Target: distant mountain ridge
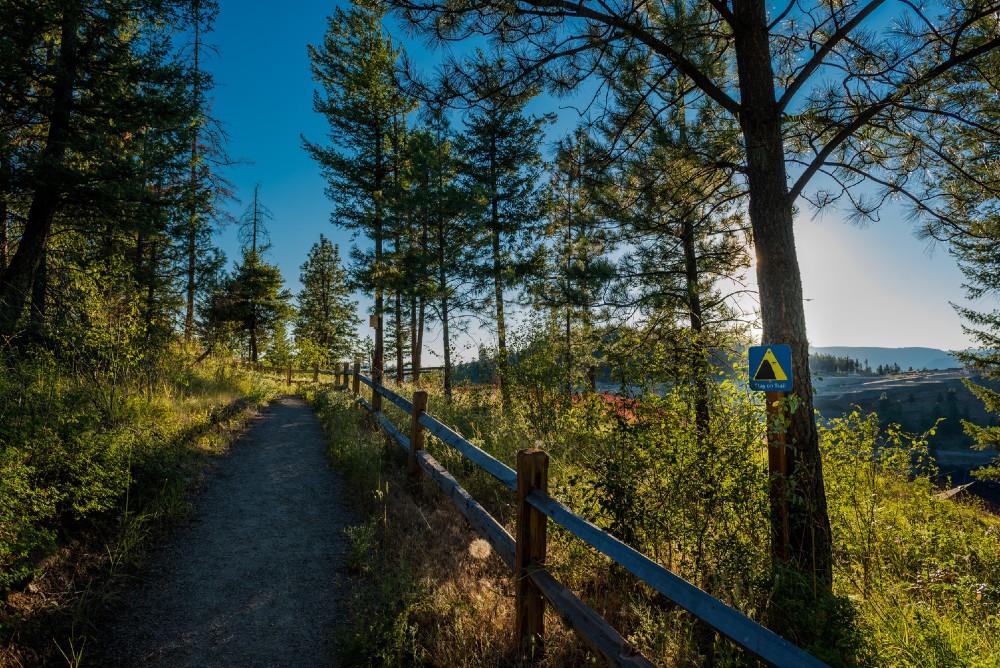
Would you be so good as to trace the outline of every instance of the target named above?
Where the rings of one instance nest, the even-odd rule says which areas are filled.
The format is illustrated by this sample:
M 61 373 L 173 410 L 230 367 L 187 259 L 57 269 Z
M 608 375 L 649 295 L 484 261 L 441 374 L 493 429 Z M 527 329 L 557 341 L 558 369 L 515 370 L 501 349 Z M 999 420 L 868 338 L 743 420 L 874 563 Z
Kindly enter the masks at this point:
M 862 362 L 866 360 L 873 369 L 879 366 L 898 364 L 903 371 L 911 368 L 915 370 L 960 368 L 963 366 L 947 351 L 933 348 L 915 347 L 891 348 L 875 347 L 828 346 L 826 347 L 811 347 L 809 352 L 852 358 Z

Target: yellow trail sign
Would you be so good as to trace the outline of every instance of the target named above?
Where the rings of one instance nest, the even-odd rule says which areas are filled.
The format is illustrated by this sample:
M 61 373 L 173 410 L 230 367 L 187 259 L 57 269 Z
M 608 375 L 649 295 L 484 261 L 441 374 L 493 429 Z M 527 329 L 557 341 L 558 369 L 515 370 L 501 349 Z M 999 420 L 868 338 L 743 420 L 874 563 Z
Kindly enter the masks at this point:
M 778 361 L 771 349 L 768 347 L 756 372 L 753 377 L 753 380 L 758 381 L 772 380 L 779 381 L 788 381 L 788 376 Z

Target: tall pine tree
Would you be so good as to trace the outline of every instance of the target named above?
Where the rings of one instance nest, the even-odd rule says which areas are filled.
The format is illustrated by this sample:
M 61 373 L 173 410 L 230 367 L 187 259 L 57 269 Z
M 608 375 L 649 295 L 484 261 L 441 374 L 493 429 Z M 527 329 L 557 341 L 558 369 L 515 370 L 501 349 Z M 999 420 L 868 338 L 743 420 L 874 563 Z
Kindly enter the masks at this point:
M 319 242 L 313 245 L 305 262 L 301 267 L 300 280 L 303 286 L 297 297 L 298 307 L 294 332 L 297 347 L 301 350 L 314 347 L 320 355 L 316 362 L 335 362 L 349 357 L 356 348 L 356 329 L 359 323 L 356 311 L 357 304 L 349 299 L 347 272 L 342 267 L 338 246 L 331 243 L 325 236 L 321 235 Z
M 285 326 L 292 314 L 290 304 L 291 294 L 284 286 L 284 280 L 277 266 L 267 263 L 263 256 L 269 246 L 266 222 L 271 216 L 269 211 L 259 200 L 259 185 L 255 187 L 253 201 L 248 207 L 241 221 L 242 252 L 233 272 L 223 282 L 219 293 L 213 296 L 208 309 L 208 320 L 216 327 L 227 325 L 233 329 L 250 362 L 256 363 L 263 352 L 276 339 L 285 340 Z
M 444 365 L 443 389 L 447 398 L 451 399 L 453 370 L 452 351 L 456 304 L 463 273 L 462 251 L 469 231 L 462 219 L 468 208 L 459 180 L 459 158 L 448 122 L 441 105 L 427 108 L 424 126 L 413 133 L 410 142 L 409 188 L 405 204 L 409 207 L 421 233 L 420 240 L 410 260 L 414 282 L 420 288 L 421 300 L 430 300 L 432 313 L 441 324 Z M 414 368 L 419 367 L 419 355 L 414 362 Z M 418 341 L 414 347 L 419 350 L 422 344 Z
M 562 350 L 565 372 L 564 389 L 568 395 L 585 375 L 588 383 L 594 380 L 594 356 L 600 352 L 595 337 L 596 310 L 607 300 L 605 294 L 614 276 L 614 266 L 607 256 L 613 251 L 614 235 L 602 205 L 607 187 L 606 156 L 584 127 L 579 127 L 569 136 L 559 141 L 551 175 L 551 209 L 547 232 L 552 244 L 545 279 L 534 289 L 540 304 L 552 310 L 554 316 L 560 319 L 563 335 Z
M 525 115 L 524 107 L 536 91 L 528 90 L 516 94 L 506 91 L 502 68 L 487 64 L 483 58 L 478 65 L 476 87 L 482 98 L 466 119 L 466 131 L 457 142 L 463 161 L 463 180 L 474 208 L 470 216 L 472 227 L 467 264 L 468 278 L 482 298 L 479 309 L 491 315 L 497 334 L 497 367 L 503 407 L 510 404 L 507 305 L 513 290 L 538 271 L 540 260 L 538 240 L 544 223 L 546 197 L 539 183 L 544 164 L 539 149 L 546 119 Z
M 394 70 L 400 50 L 384 32 L 381 23 L 385 12 L 379 5 L 358 2 L 346 10 L 337 8 L 329 20 L 322 44 L 308 48 L 314 79 L 322 89 L 314 95 L 314 109 L 326 117 L 329 124 L 328 146 L 302 139 L 306 150 L 320 165 L 327 182 L 326 194 L 334 203 L 333 222 L 355 233 L 367 236 L 372 242 L 372 252 L 362 251 L 353 272 L 357 282 L 374 293 L 377 319 L 373 379 L 381 383 L 384 364 L 383 317 L 388 275 L 384 244 L 389 233 L 387 199 L 392 182 L 393 153 L 401 144 L 391 140 L 395 120 L 412 109 L 413 103 L 402 93 L 395 79 Z

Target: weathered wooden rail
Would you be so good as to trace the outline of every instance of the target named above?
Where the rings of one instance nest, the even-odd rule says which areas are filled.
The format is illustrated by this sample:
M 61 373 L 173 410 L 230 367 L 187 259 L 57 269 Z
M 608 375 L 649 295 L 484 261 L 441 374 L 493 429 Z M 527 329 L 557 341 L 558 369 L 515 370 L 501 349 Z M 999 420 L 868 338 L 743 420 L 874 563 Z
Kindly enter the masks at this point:
M 248 362 L 244 364 L 248 368 L 253 368 L 263 373 L 285 377 L 287 383 L 300 382 L 309 382 L 294 378 L 295 375 L 312 375 L 312 382 L 319 382 L 319 376 L 334 376 L 334 385 L 347 384 L 347 378 L 351 377 L 352 373 L 348 362 L 343 362 L 343 369 L 338 367 L 332 370 L 320 369 L 317 364 L 310 368 L 295 368 L 290 364 L 280 367 L 259 362 L 255 364 Z M 442 365 L 432 367 L 419 367 L 420 373 L 424 373 L 443 370 Z M 405 366 L 403 370 L 404 377 L 413 375 L 413 369 Z M 389 369 L 385 373 L 394 373 L 394 369 Z
M 527 656 L 544 649 L 544 611 L 546 603 L 609 665 L 638 668 L 654 666 L 603 619 L 545 569 L 547 522 L 551 520 L 640 579 L 656 591 L 764 663 L 779 668 L 822 668 L 824 663 L 631 548 L 549 496 L 547 486 L 548 454 L 535 448 L 518 452 L 516 471 L 490 455 L 428 413 L 428 397 L 424 391 L 416 391 L 410 400 L 361 374 L 357 361 L 351 370 L 344 366 L 343 386 L 354 394 L 356 403 L 368 411 L 407 455 L 407 470 L 412 484 L 419 484 L 422 472 L 437 484 L 480 535 L 488 541 L 501 560 L 515 572 L 516 636 Z M 427 431 L 493 477 L 516 495 L 516 528 L 514 537 L 463 488 L 456 479 L 423 447 Z M 411 418 L 408 435 L 372 407 L 377 396 L 383 397 Z M 361 384 L 371 388 L 371 402 L 361 394 Z

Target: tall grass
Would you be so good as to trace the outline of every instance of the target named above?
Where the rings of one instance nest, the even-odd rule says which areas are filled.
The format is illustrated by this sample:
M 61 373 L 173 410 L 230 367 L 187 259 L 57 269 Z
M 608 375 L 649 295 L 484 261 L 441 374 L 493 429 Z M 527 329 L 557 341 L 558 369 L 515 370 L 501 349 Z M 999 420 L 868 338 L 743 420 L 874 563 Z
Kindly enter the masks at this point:
M 92 601 L 111 591 L 103 584 L 131 571 L 141 561 L 149 532 L 187 516 L 189 487 L 209 455 L 224 451 L 231 431 L 248 409 L 272 397 L 277 385 L 241 370 L 232 360 L 212 356 L 193 365 L 194 356 L 174 346 L 153 357 L 59 355 L 50 348 L 22 349 L 0 355 L 0 413 L 0 601 L 0 659 L 35 664 L 58 652 L 75 661 L 84 650 L 86 619 Z
M 696 434 L 690 398 L 682 390 L 628 402 L 592 396 L 570 400 L 557 394 L 517 393 L 513 409 L 502 413 L 492 388 L 461 388 L 448 403 L 431 379 L 423 385 L 431 394 L 429 411 L 511 466 L 518 450 L 540 444 L 551 454 L 550 490 L 558 499 L 690 581 L 780 633 L 832 665 L 911 666 L 1000 666 L 1000 635 L 997 631 L 1000 566 L 1000 520 L 974 507 L 936 499 L 925 439 L 879 428 L 877 417 L 846 416 L 822 430 L 825 475 L 836 546 L 834 596 L 817 595 L 812 583 L 772 563 L 768 544 L 767 481 L 761 409 L 755 396 L 726 383 L 714 388 L 710 436 Z M 364 665 L 515 665 L 510 646 L 512 610 L 511 573 L 494 557 L 483 560 L 473 556 L 475 536 L 454 510 L 427 485 L 414 497 L 407 492 L 399 461 L 378 432 L 357 423 L 364 418 L 343 393 L 311 395 L 331 431 L 331 457 L 357 488 L 372 529 L 362 533 L 367 561 L 357 576 L 367 581 L 356 610 L 363 621 L 349 645 Z M 651 659 L 661 665 L 754 665 L 739 651 L 712 635 L 689 616 L 563 532 L 551 531 L 548 567 Z M 426 447 L 511 531 L 511 494 L 432 437 Z M 546 665 L 581 665 L 594 660 L 554 617 Z M 386 413 L 402 428 L 409 419 L 387 402 Z M 364 647 L 379 647 L 377 660 L 364 653 Z

